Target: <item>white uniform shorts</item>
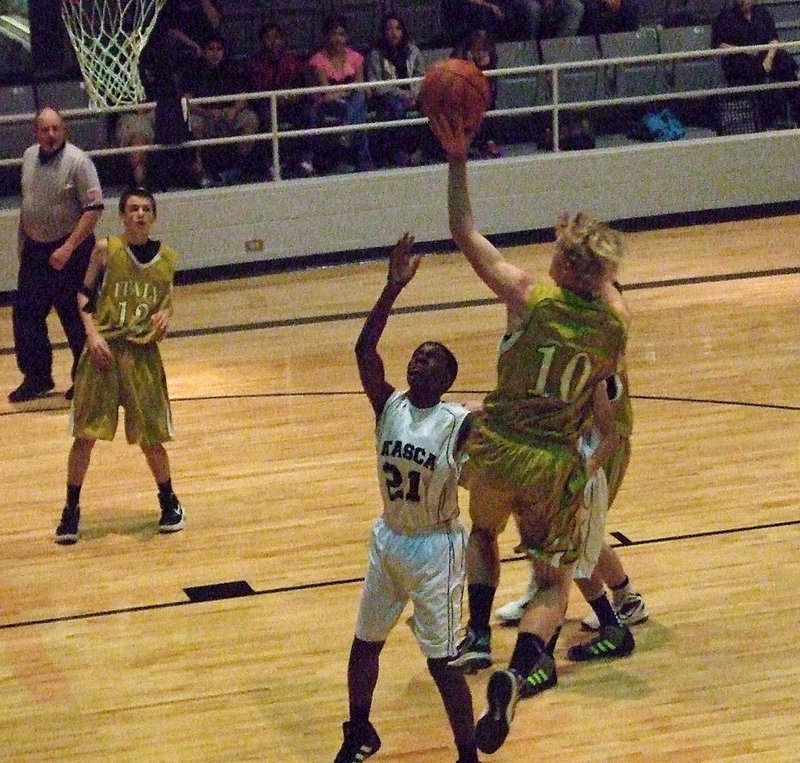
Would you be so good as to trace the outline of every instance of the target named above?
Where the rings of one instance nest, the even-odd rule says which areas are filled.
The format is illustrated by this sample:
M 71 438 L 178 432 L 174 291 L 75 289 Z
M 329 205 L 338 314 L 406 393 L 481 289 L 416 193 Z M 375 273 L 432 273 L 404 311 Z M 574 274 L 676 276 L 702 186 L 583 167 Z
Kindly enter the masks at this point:
M 355 632 L 356 637 L 364 641 L 384 641 L 400 617 L 410 598 L 415 609 L 409 622 L 423 654 L 430 660 L 454 656 L 461 616 L 462 597 L 465 578 L 466 531 L 459 521 L 452 522 L 450 531 L 413 535 L 402 534 L 390 529 L 380 517 L 374 524 L 370 543 L 368 563 Z

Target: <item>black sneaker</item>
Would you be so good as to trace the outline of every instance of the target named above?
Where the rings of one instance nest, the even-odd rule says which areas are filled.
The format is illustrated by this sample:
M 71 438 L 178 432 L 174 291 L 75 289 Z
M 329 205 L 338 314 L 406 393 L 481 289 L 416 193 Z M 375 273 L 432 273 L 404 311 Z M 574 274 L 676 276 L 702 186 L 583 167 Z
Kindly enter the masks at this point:
M 515 707 L 520 695 L 521 678 L 513 669 L 497 670 L 490 677 L 487 688 L 487 698 L 488 706 L 486 710 L 476 723 L 475 732 L 476 745 L 480 751 L 487 753 L 493 753 L 501 747 L 507 737 L 514 714 Z
M 55 386 L 52 380 L 41 383 L 36 383 L 25 380 L 8 395 L 8 400 L 12 403 L 18 403 L 30 401 L 47 395 Z
M 71 545 L 77 542 L 79 534 L 80 507 L 74 509 L 65 506 L 62 513 L 61 520 L 55 532 L 55 542 L 62 545 Z
M 520 698 L 526 698 L 534 696 L 556 685 L 557 683 L 557 676 L 555 664 L 553 657 L 548 654 L 542 654 L 532 669 L 522 682 L 520 689 Z
M 343 731 L 344 741 L 333 763 L 359 763 L 377 752 L 381 745 L 381 741 L 372 724 L 368 722 L 362 725 L 357 725 L 350 721 L 343 722 Z
M 624 626 L 603 626 L 596 637 L 588 642 L 571 647 L 566 655 L 573 661 L 585 661 L 617 657 L 623 657 L 631 654 L 635 646 L 634 638 L 629 628 Z
M 492 666 L 491 645 L 491 629 L 479 632 L 469 627 L 465 636 L 458 645 L 456 657 L 448 662 L 448 666 L 458 669 L 467 674 L 472 674 L 480 670 Z
M 182 530 L 185 526 L 185 513 L 176 495 L 174 493 L 165 498 L 159 495 L 159 501 L 161 509 L 161 517 L 159 523 L 159 531 L 162 533 L 170 533 Z

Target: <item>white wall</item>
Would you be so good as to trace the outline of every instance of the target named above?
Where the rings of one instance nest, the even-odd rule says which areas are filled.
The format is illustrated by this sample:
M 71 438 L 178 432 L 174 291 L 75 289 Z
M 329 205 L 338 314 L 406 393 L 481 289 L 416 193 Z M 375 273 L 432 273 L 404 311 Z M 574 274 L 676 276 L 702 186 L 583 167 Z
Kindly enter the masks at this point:
M 800 129 L 777 132 L 573 152 L 515 157 L 470 163 L 471 190 L 480 228 L 487 233 L 506 233 L 549 228 L 560 210 L 590 209 L 604 219 L 643 218 L 658 215 L 800 200 Z M 158 235 L 181 252 L 181 270 L 325 253 L 362 250 L 392 244 L 402 230 L 411 230 L 421 242 L 448 240 L 445 193 L 446 171 L 444 164 L 397 171 L 385 171 L 159 195 Z M 15 241 L 18 211 L 0 211 L 0 292 L 15 288 L 16 270 Z M 102 234 L 117 232 L 116 198 L 110 201 L 100 227 Z M 247 251 L 246 241 L 263 241 L 263 251 Z

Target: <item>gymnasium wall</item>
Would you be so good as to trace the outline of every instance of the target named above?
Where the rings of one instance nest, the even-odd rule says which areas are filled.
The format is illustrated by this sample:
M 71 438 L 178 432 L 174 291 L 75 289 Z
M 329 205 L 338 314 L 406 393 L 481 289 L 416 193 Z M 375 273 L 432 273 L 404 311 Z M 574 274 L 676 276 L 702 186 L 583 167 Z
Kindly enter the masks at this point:
M 550 153 L 470 163 L 470 178 L 479 227 L 489 235 L 549 229 L 560 210 L 590 209 L 606 220 L 621 220 L 800 200 L 800 130 L 785 131 L 573 152 Z M 160 194 L 157 237 L 169 242 L 181 252 L 180 269 L 186 270 L 342 252 L 355 261 L 363 251 L 392 244 L 403 230 L 411 230 L 421 242 L 449 241 L 445 202 L 446 167 L 439 165 L 396 171 L 385 171 L 213 189 Z M 17 209 L 0 210 L 0 241 L 4 242 L 0 262 L 0 293 L 15 289 Z M 99 229 L 104 234 L 118 231 L 116 199 L 111 199 Z

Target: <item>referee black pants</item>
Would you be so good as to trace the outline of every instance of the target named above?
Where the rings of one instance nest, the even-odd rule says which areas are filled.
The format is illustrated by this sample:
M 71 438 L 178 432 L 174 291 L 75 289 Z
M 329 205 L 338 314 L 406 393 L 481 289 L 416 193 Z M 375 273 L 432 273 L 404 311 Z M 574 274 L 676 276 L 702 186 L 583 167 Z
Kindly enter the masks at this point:
M 59 271 L 50 266 L 49 257 L 66 239 L 51 242 L 38 242 L 25 239 L 19 269 L 17 290 L 12 309 L 12 317 L 17 365 L 27 383 L 38 387 L 52 386 L 52 352 L 47 329 L 47 318 L 52 308 L 56 310 L 73 355 L 72 376 L 85 343 L 85 331 L 77 306 L 77 293 L 83 282 L 95 241 L 94 236 L 90 236 L 75 249 L 64 268 Z

